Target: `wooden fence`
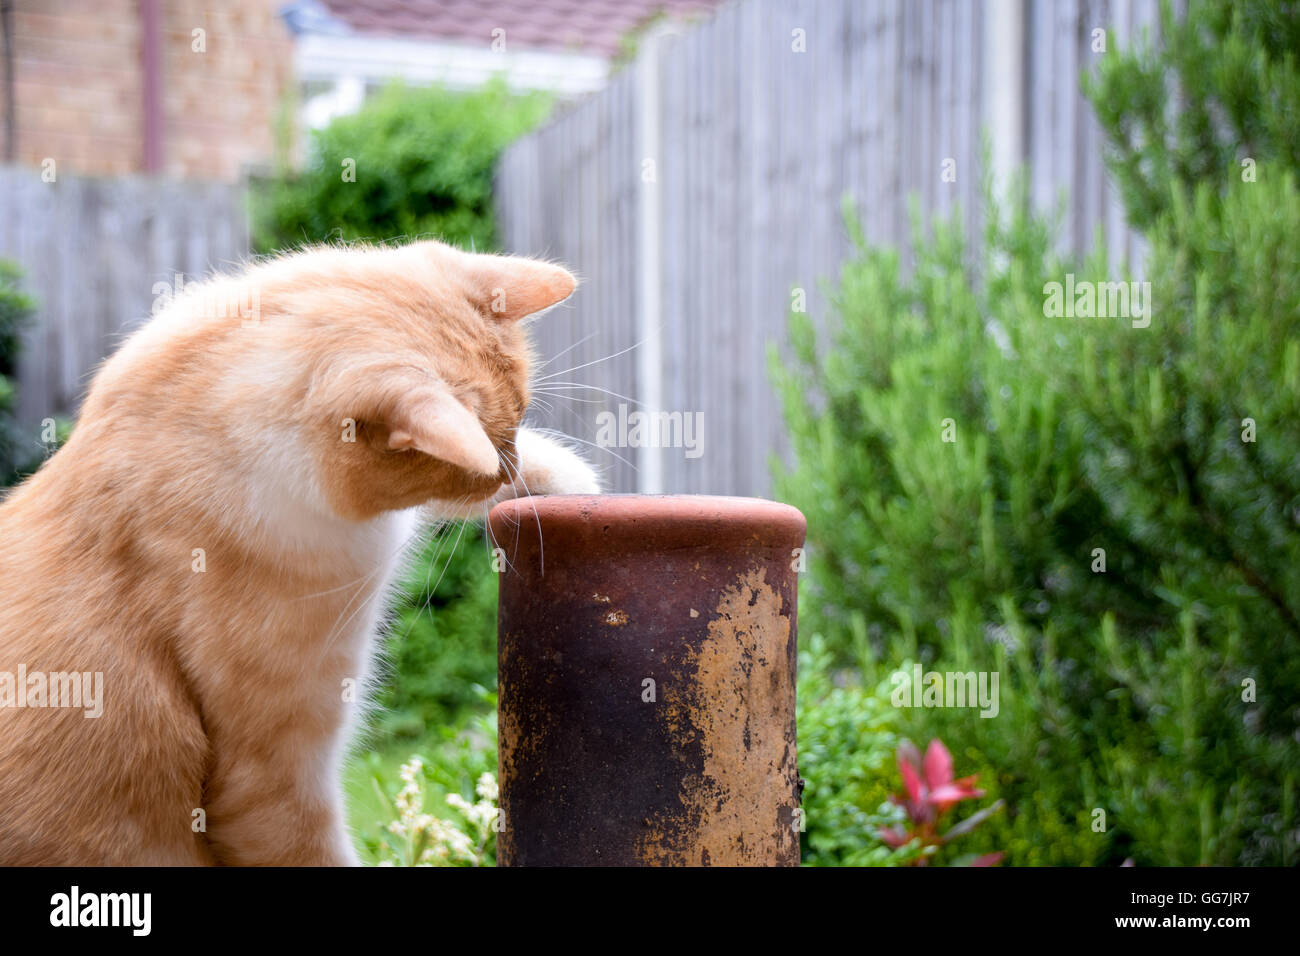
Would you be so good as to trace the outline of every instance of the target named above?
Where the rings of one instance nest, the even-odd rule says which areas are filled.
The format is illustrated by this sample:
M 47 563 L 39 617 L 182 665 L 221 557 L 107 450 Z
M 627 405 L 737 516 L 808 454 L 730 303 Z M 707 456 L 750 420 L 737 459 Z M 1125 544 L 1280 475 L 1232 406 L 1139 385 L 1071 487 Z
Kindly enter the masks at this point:
M 586 441 L 624 446 L 596 452 L 618 490 L 762 495 L 770 489 L 769 460 L 786 449 L 782 415 L 767 374 L 767 344 L 784 341 L 794 294 L 801 289 L 811 314 L 825 314 L 824 282 L 834 279 L 849 247 L 841 213 L 844 198 L 853 204 L 871 241 L 903 244 L 909 233 L 908 197 L 916 197 L 923 215 L 949 213 L 959 203 L 975 238 L 981 130 L 988 132 L 996 176 L 1027 164 L 1034 199 L 1046 209 L 1066 196 L 1062 244 L 1085 249 L 1098 229 L 1107 237 L 1116 264 L 1138 265 L 1142 247 L 1126 229 L 1117 195 L 1104 173 L 1101 132 L 1079 90 L 1079 75 L 1108 53 L 1094 51 L 1094 29 L 1112 29 L 1121 44 L 1157 19 L 1155 0 L 738 0 L 683 35 L 647 38 L 636 61 L 600 91 L 509 148 L 497 170 L 497 209 L 507 249 L 565 260 L 585 281 L 571 304 L 539 320 L 535 333 L 558 395 L 542 393 L 541 419 Z M 647 439 L 620 431 L 619 405 L 696 416 L 703 427 L 696 449 L 629 447 Z M 555 383 L 584 382 L 613 394 Z
M 0 257 L 14 260 L 24 269 L 24 287 L 38 302 L 37 318 L 26 331 L 18 368 L 19 424 L 36 438 L 39 423 L 46 417 L 74 412 L 96 367 L 125 334 L 148 317 L 162 284 L 173 290 L 178 282 L 191 281 L 248 255 L 248 232 L 243 188 L 238 186 L 157 180 L 145 178 L 97 179 L 57 176 L 54 182 L 43 182 L 40 168 L 0 167 Z

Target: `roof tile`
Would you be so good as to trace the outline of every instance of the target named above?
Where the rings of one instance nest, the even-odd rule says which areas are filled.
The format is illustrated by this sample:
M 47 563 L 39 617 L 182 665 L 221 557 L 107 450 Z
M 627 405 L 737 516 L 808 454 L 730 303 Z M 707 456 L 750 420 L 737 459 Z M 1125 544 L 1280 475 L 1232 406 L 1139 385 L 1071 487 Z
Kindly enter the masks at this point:
M 508 43 L 528 48 L 567 50 L 577 48 L 594 55 L 609 56 L 617 52 L 620 38 L 645 23 L 659 11 L 681 17 L 708 14 L 721 0 L 321 0 L 331 13 L 358 33 L 489 44 L 493 28 L 504 28 Z

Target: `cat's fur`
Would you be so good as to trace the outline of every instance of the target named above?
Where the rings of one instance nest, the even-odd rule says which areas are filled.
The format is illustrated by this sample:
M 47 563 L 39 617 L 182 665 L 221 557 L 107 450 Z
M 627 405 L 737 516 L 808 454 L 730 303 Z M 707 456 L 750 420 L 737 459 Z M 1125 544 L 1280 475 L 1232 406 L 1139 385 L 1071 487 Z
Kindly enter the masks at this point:
M 0 864 L 344 864 L 357 862 L 343 822 L 340 767 L 349 732 L 356 726 L 387 589 L 423 516 L 467 517 L 514 493 L 594 493 L 598 483 L 590 467 L 566 447 L 518 427 L 528 402 L 529 351 L 519 320 L 567 298 L 576 282 L 564 268 L 535 260 L 467 254 L 433 241 L 397 247 L 320 248 L 282 257 L 186 291 L 128 340 L 97 374 L 68 443 L 0 505 L 0 672 L 102 672 L 102 716 L 89 719 L 81 708 L 0 707 Z

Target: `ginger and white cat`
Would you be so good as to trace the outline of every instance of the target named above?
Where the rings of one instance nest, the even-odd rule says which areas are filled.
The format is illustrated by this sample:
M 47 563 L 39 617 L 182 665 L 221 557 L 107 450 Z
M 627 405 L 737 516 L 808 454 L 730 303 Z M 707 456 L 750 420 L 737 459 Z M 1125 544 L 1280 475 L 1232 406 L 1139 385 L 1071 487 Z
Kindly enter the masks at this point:
M 131 337 L 97 374 L 68 444 L 0 504 L 0 864 L 355 864 L 343 819 L 340 766 L 359 708 L 348 688 L 365 686 L 387 591 L 422 517 L 468 517 L 514 494 L 593 493 L 599 486 L 591 467 L 565 446 L 519 426 L 529 401 L 530 354 L 520 320 L 566 299 L 576 282 L 565 269 L 537 260 L 465 253 L 437 242 L 420 242 L 399 247 L 314 248 L 190 288 Z M 99 717 L 67 704 L 74 674 L 103 674 Z

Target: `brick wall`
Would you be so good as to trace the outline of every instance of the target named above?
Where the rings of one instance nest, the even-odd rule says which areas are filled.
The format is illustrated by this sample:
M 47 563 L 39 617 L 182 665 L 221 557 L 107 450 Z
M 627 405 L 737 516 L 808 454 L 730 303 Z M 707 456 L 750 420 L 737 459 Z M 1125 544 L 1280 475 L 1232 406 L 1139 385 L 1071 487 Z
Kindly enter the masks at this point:
M 17 162 L 38 166 L 47 156 L 56 159 L 60 172 L 110 175 L 145 171 L 140 0 L 15 0 L 12 18 Z M 157 0 L 160 15 L 162 134 L 162 172 L 169 177 L 234 181 L 246 165 L 264 163 L 273 156 L 273 129 L 292 76 L 292 43 L 287 29 L 274 14 L 281 0 Z M 203 29 L 202 51 L 195 50 L 195 29 Z

